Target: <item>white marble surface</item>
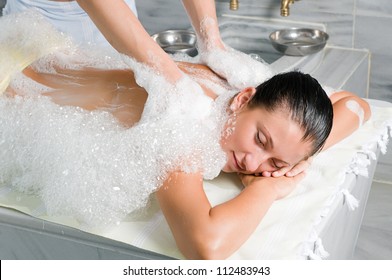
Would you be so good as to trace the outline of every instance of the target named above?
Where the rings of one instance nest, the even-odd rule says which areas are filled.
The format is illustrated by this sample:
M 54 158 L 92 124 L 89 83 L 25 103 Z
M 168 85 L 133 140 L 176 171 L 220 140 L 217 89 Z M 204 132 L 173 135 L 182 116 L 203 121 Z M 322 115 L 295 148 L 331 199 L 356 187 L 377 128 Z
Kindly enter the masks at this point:
M 329 47 L 326 48 L 324 58 L 322 63 L 316 70 L 311 73 L 322 84 L 337 89 L 346 89 L 347 82 L 351 79 L 354 74 L 359 74 L 358 81 L 352 81 L 351 84 L 366 82 L 362 88 L 357 88 L 358 94 L 362 97 L 366 97 L 366 83 L 369 52 L 365 50 L 355 50 Z M 358 70 L 362 70 L 360 74 Z M 364 65 L 364 68 L 360 67 Z

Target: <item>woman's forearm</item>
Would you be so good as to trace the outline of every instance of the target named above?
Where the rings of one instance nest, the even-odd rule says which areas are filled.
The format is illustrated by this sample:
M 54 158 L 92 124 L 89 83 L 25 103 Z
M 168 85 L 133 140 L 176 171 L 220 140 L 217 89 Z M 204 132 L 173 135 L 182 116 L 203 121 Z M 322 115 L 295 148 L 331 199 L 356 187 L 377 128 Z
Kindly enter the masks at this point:
M 180 250 L 186 258 L 197 259 L 223 259 L 228 257 L 237 250 L 251 235 L 276 199 L 278 193 L 275 188 L 279 184 L 279 188 L 292 188 L 300 179 L 287 177 L 273 178 L 259 178 L 263 181 L 251 183 L 236 197 L 212 208 L 203 190 L 203 182 L 200 175 L 177 172 L 172 174 L 156 194 L 162 210 L 174 236 Z
M 165 69 L 165 74 L 170 81 L 174 82 L 182 76 L 181 72 L 170 57 L 156 44 L 130 9 L 123 0 L 113 0 L 109 1 L 103 0 L 77 0 L 78 4 L 83 8 L 112 46 L 118 51 L 134 58 L 138 61 L 146 64 L 157 69 Z

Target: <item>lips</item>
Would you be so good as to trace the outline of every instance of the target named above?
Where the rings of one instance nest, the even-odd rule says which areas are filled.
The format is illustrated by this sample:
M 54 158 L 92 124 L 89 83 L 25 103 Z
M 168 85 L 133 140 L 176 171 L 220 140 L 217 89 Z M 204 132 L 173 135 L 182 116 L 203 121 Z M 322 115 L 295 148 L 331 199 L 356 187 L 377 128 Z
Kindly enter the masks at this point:
M 234 164 L 237 170 L 238 168 L 238 171 L 242 171 L 245 169 L 241 167 L 236 157 L 234 151 L 233 153 Z

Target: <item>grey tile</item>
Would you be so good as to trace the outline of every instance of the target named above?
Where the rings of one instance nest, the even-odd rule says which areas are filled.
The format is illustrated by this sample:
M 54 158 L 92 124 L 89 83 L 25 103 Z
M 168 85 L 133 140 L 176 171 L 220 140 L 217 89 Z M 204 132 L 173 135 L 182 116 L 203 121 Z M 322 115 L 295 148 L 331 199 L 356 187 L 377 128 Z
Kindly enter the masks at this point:
M 392 183 L 390 184 L 373 181 L 371 189 L 369 195 L 368 202 L 363 220 L 362 225 L 376 229 L 392 232 Z M 392 238 L 390 242 L 392 246 Z
M 354 253 L 354 259 L 369 260 L 392 260 L 392 247 L 391 243 L 392 237 L 392 232 L 372 228 L 366 226 L 362 226 L 360 232 L 356 247 Z
M 392 8 L 391 1 L 389 0 L 375 0 L 371 1 L 367 0 L 357 0 L 356 9 L 356 13 L 361 15 L 365 15 L 379 17 L 390 17 L 392 13 Z
M 374 177 L 376 180 L 390 182 L 392 183 L 392 140 L 388 145 L 388 149 L 386 154 L 385 155 L 381 155 L 376 169 Z
M 158 32 L 170 29 L 187 29 L 191 27 L 191 24 L 185 11 L 180 1 L 170 1 L 170 2 L 163 0 L 155 0 L 151 1 L 136 1 L 137 5 L 139 19 L 149 34 L 151 35 Z
M 242 15 L 260 17 L 283 19 L 288 21 L 299 22 L 321 23 L 327 25 L 327 30 L 330 36 L 329 44 L 352 47 L 353 25 L 353 0 L 339 1 L 301 1 L 291 6 L 291 13 L 289 17 L 280 17 L 280 2 L 275 0 L 278 5 L 267 4 L 266 1 L 240 1 L 240 10 L 233 12 L 229 10 L 228 1 L 224 3 L 217 3 L 217 10 L 218 14 L 223 14 L 227 13 L 233 15 Z M 340 7 L 337 11 L 336 7 Z
M 346 1 L 336 0 L 323 1 L 317 0 L 307 0 L 305 1 L 300 1 L 296 2 L 290 6 L 291 11 L 291 15 L 298 13 L 300 11 L 306 11 L 310 13 L 321 11 L 324 11 L 338 13 L 347 13 L 352 14 L 355 0 L 344 0 Z M 244 13 L 249 12 L 256 9 L 259 13 L 269 13 L 268 9 L 270 10 L 274 10 L 276 15 L 280 16 L 280 1 L 276 0 L 262 0 L 264 1 L 256 0 L 239 0 L 239 10 L 235 11 Z M 216 5 L 220 7 L 216 9 L 220 11 L 229 7 L 229 0 L 216 0 Z
M 376 53 L 372 53 L 371 67 L 370 80 L 370 84 L 369 97 L 374 99 L 378 99 L 387 101 L 392 102 L 392 74 L 391 70 L 392 60 L 392 55 L 385 55 Z
M 362 16 L 358 15 L 360 16 L 356 16 L 355 24 L 354 43 L 354 48 L 365 48 L 369 49 L 374 53 L 387 55 L 391 55 L 390 45 L 392 47 L 392 38 L 388 29 L 389 26 L 392 26 L 392 17 L 378 17 Z
M 369 79 L 368 79 L 370 63 L 369 64 L 370 57 L 370 53 L 367 58 L 362 61 L 361 63 L 345 83 L 343 87 L 346 90 L 354 93 L 358 96 L 364 98 L 368 98 Z
M 392 184 L 379 183 L 374 181 L 371 188 L 366 208 L 358 238 L 357 245 L 354 254 L 354 259 L 392 259 L 392 202 Z

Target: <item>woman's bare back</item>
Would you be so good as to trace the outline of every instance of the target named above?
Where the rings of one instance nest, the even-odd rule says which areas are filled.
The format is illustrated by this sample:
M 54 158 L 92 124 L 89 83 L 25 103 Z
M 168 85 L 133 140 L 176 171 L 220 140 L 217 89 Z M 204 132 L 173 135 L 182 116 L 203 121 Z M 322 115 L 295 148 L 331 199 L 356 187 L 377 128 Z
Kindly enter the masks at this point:
M 56 69 L 57 73 L 42 73 L 36 72 L 33 68 L 29 67 L 23 71 L 24 75 L 38 83 L 51 89 L 41 94 L 46 96 L 50 96 L 55 103 L 66 106 L 77 106 L 87 110 L 105 110 L 109 111 L 124 125 L 129 127 L 140 120 L 148 95 L 145 89 L 141 87 L 136 83 L 132 70 L 116 69 L 100 69 L 94 68 L 72 69 Z M 222 79 L 207 67 L 203 65 L 184 62 L 178 62 L 179 68 L 185 73 L 197 81 L 206 80 L 213 83 L 219 83 L 221 86 L 229 88 L 225 80 Z M 205 94 L 214 99 L 217 97 L 214 91 L 203 83 L 199 83 L 203 89 Z M 18 94 L 16 91 L 11 89 L 13 93 Z

